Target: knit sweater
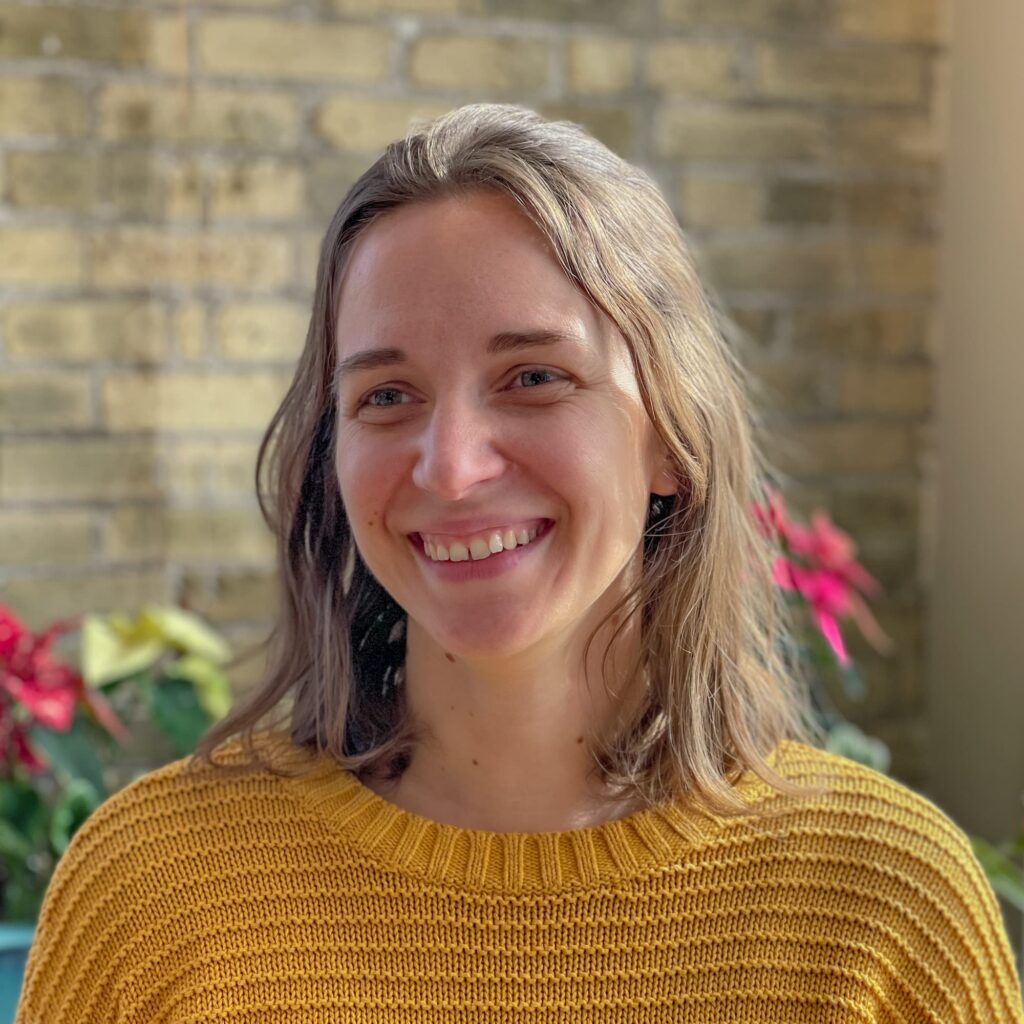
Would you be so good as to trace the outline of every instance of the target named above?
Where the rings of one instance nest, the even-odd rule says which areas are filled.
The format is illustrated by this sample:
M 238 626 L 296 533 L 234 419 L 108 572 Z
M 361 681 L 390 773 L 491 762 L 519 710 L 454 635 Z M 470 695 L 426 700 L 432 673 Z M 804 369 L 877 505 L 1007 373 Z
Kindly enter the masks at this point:
M 901 784 L 850 760 L 787 740 L 770 760 L 786 778 L 829 786 L 826 796 L 785 798 L 749 773 L 735 785 L 743 800 L 764 800 L 780 811 L 766 826 L 712 815 L 681 798 L 593 827 L 549 833 L 505 833 L 465 829 L 415 815 L 385 800 L 331 760 L 282 741 L 260 741 L 303 769 L 294 779 L 259 770 L 235 778 L 207 766 L 185 775 L 183 758 L 148 773 L 106 799 L 74 835 L 49 884 L 27 965 L 15 1024 L 232 1024 L 550 1022 L 734 1024 L 1022 1024 L 1021 988 L 998 904 L 964 833 L 935 805 Z M 239 761 L 242 747 L 237 739 L 219 749 L 218 762 Z

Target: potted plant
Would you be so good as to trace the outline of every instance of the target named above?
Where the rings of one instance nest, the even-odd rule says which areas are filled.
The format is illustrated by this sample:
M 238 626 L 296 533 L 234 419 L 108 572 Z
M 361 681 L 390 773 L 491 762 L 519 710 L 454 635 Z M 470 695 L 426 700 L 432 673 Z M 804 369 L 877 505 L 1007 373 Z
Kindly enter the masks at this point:
M 231 704 L 230 688 L 222 668 L 232 654 L 227 643 L 190 611 L 172 606 L 148 606 L 137 614 L 82 615 L 56 622 L 35 634 L 8 608 L 0 603 L 0 734 L 3 756 L 0 766 L 0 980 L 0 1002 L 16 1000 L 36 918 L 55 864 L 82 823 L 110 793 L 110 773 L 130 735 L 120 715 L 132 722 L 139 713 L 166 739 L 175 756 L 187 756 L 210 723 L 224 716 Z M 52 650 L 59 637 L 80 630 L 79 671 Z

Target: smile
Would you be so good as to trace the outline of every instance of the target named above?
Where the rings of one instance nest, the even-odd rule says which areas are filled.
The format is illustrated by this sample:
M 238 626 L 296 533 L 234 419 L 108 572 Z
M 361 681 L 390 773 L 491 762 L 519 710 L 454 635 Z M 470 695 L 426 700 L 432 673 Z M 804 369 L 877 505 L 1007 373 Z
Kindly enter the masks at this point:
M 436 534 L 418 534 L 426 554 L 434 561 L 480 561 L 500 553 L 529 545 L 548 521 L 542 519 L 482 531 L 476 534 L 459 537 Z
M 498 528 L 463 539 L 445 538 L 447 545 L 436 535 L 409 534 L 409 538 L 414 549 L 425 564 L 442 579 L 451 581 L 483 579 L 512 570 L 525 559 L 531 559 L 532 553 L 551 532 L 555 524 L 553 520 L 544 519 L 505 528 Z M 505 539 L 515 542 L 506 546 Z

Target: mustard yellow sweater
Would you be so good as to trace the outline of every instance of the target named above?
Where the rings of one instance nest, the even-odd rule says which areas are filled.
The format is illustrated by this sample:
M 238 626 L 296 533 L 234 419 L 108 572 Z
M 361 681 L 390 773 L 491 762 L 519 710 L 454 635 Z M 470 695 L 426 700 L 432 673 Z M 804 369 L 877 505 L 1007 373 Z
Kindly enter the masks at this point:
M 557 1022 L 731 1024 L 999 1024 L 1024 1022 L 1019 981 L 998 905 L 963 832 L 934 804 L 900 784 L 844 758 L 788 741 L 777 750 L 775 766 L 792 779 L 829 784 L 828 796 L 793 802 L 766 830 L 707 815 L 678 800 L 587 830 L 532 834 L 467 830 L 421 818 L 389 803 L 331 762 L 277 742 L 273 747 L 309 770 L 293 781 L 260 771 L 235 780 L 210 769 L 183 776 L 184 758 L 145 775 L 106 800 L 76 834 L 49 884 L 26 970 L 16 1024 L 232 1024 Z M 789 803 L 751 775 L 738 784 L 742 795 Z M 223 762 L 239 758 L 237 740 L 217 756 Z

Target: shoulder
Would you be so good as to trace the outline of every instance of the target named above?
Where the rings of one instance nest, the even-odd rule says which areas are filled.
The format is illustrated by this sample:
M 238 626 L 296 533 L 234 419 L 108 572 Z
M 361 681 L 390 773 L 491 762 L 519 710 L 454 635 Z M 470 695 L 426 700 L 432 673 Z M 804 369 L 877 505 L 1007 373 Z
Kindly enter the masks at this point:
M 853 934 L 881 954 L 894 978 L 915 978 L 918 991 L 929 990 L 929 999 L 947 1007 L 945 1021 L 1023 1021 L 1020 984 L 999 905 L 965 832 L 934 802 L 900 782 L 844 756 L 786 740 L 768 762 L 789 781 L 822 787 L 822 795 L 794 798 L 765 794 L 764 805 L 775 813 L 765 822 L 786 877 L 800 888 L 812 878 L 819 912 L 833 917 L 837 931 Z
M 17 1021 L 117 1023 L 132 1003 L 139 963 L 155 963 L 174 923 L 227 880 L 240 851 L 246 851 L 248 867 L 259 869 L 264 858 L 269 864 L 285 845 L 274 840 L 296 829 L 298 802 L 274 774 L 258 768 L 226 772 L 223 767 L 246 768 L 237 740 L 218 749 L 215 766 L 182 758 L 147 772 L 105 799 L 79 827 L 54 869 L 41 906 L 26 965 Z

